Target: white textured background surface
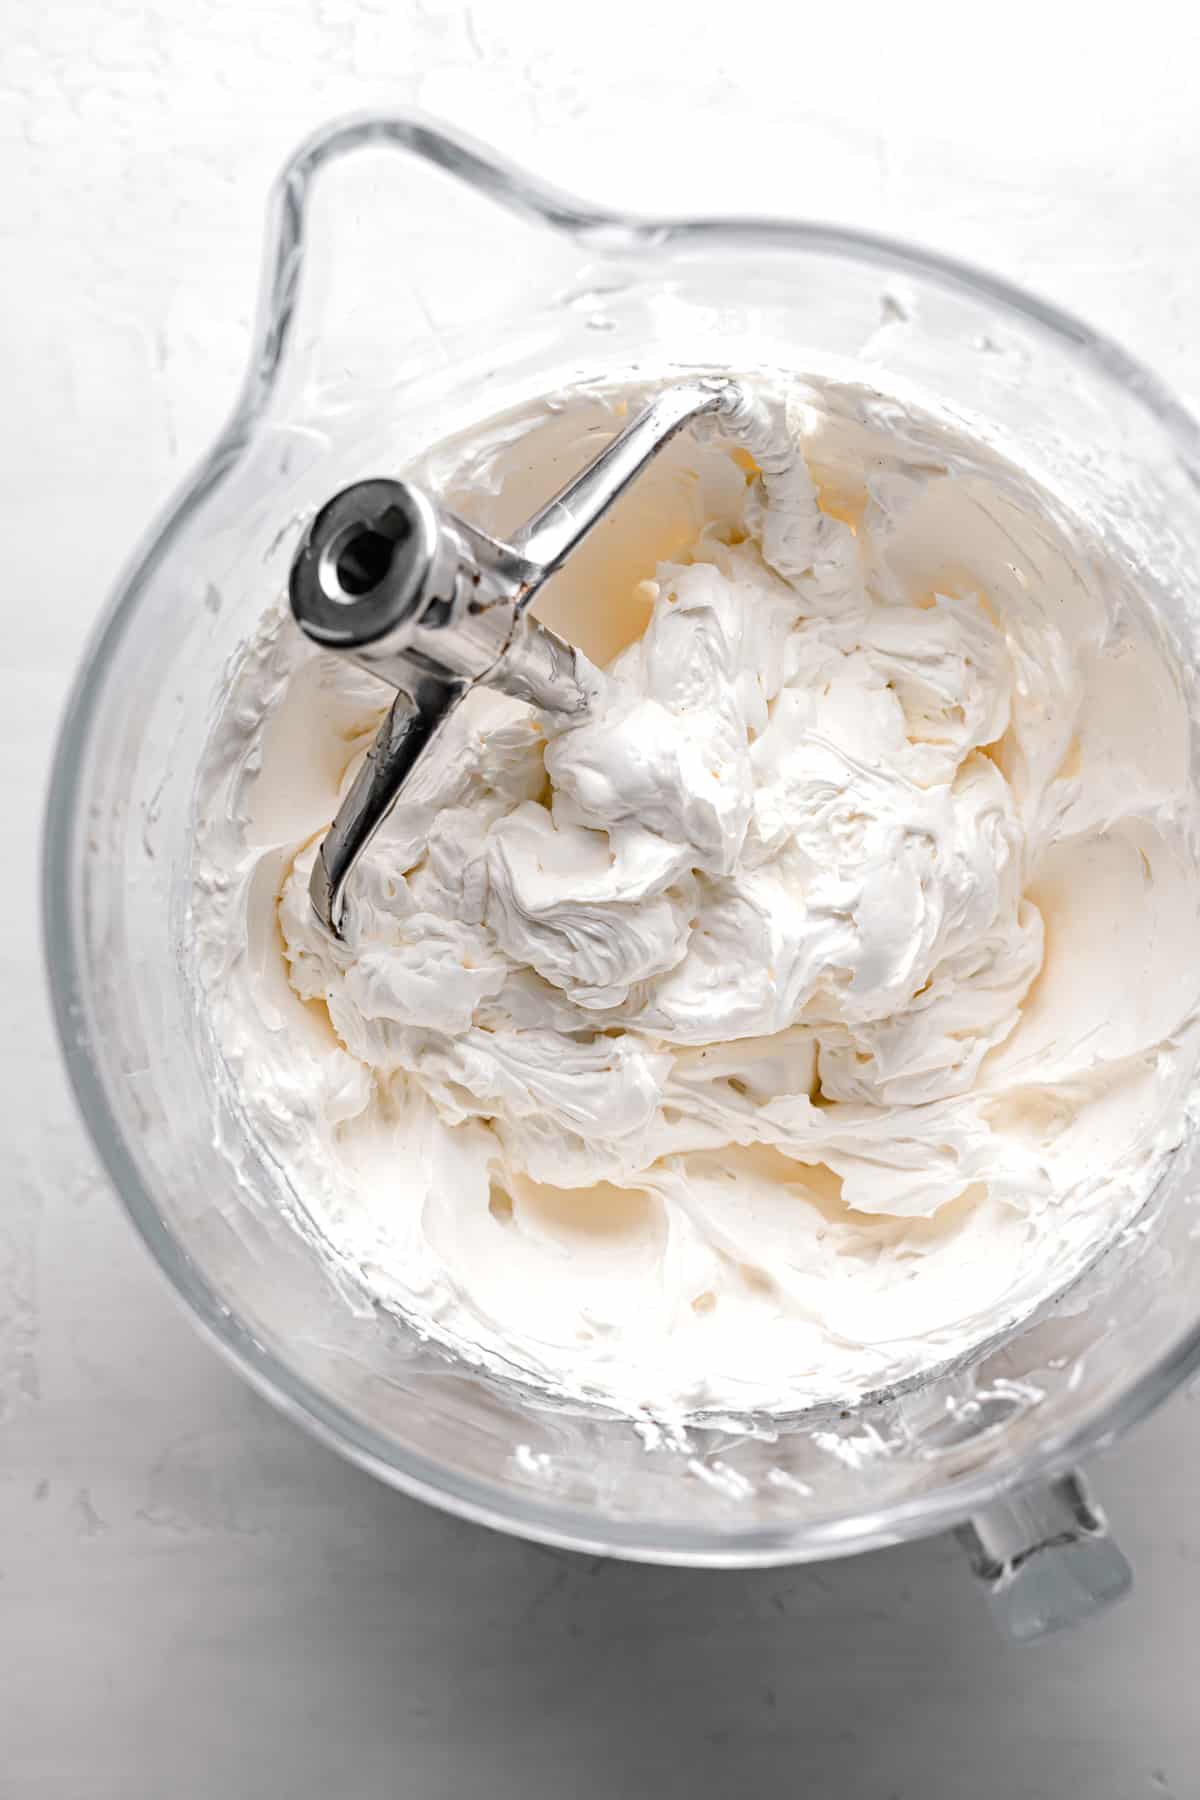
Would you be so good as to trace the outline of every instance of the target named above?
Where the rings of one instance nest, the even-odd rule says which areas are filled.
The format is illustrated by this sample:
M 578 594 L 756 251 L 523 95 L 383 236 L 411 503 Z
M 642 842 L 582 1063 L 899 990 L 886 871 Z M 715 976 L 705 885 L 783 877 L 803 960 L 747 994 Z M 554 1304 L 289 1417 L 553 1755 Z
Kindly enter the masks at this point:
M 912 236 L 989 264 L 1086 314 L 1200 402 L 1200 29 L 1178 9 L 1140 4 L 1109 29 L 1092 7 L 799 7 L 782 37 L 769 34 L 770 7 L 442 3 L 438 0 L 150 0 L 144 4 L 6 0 L 0 56 L 0 519 L 5 585 L 0 816 L 12 880 L 0 933 L 0 1112 L 8 1152 L 0 1194 L 0 1795 L 5 1800 L 343 1800 L 797 1793 L 869 1800 L 1200 1795 L 1200 1728 L 1192 1675 L 1200 1594 L 1200 1410 L 1178 1399 L 1097 1471 L 1115 1525 L 1137 1568 L 1134 1599 L 1081 1633 L 1020 1654 L 999 1642 L 953 1546 L 944 1541 L 808 1571 L 707 1575 L 590 1563 L 496 1538 L 389 1494 L 272 1415 L 191 1335 L 117 1210 L 71 1108 L 51 1038 L 38 966 L 34 865 L 52 727 L 83 637 L 127 548 L 217 427 L 234 392 L 249 326 L 266 184 L 293 142 L 333 112 L 379 104 L 426 107 L 589 196 L 643 208 L 809 212 Z

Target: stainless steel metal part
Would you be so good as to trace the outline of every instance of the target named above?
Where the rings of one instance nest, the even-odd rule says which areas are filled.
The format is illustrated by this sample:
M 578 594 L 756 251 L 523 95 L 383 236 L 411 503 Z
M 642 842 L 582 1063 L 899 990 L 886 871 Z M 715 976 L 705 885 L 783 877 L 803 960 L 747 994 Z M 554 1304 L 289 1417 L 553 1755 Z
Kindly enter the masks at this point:
M 292 612 L 303 631 L 324 649 L 343 653 L 399 691 L 390 712 L 320 847 L 309 886 L 316 914 L 331 933 L 342 936 L 347 886 L 356 864 L 454 708 L 475 683 L 483 683 L 551 711 L 570 714 L 586 712 L 605 680 L 580 652 L 526 614 L 530 601 L 640 470 L 682 426 L 704 415 L 740 418 L 746 406 L 744 390 L 725 378 L 700 377 L 662 391 L 607 448 L 504 544 L 486 535 L 411 484 L 387 478 L 362 481 L 340 492 L 318 512 L 293 562 L 289 583 Z

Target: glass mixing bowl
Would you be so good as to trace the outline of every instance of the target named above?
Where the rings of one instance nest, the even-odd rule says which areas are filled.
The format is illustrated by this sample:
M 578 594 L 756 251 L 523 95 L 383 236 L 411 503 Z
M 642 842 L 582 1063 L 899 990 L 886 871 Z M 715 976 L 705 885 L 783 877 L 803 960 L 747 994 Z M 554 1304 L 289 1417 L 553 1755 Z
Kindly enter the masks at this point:
M 406 116 L 338 123 L 300 148 L 274 194 L 263 295 L 246 383 L 226 430 L 133 562 L 91 643 L 65 717 L 50 793 L 45 858 L 45 925 L 55 1007 L 70 1074 L 93 1138 L 139 1232 L 208 1335 L 264 1394 L 337 1449 L 395 1486 L 480 1521 L 548 1542 L 635 1558 L 701 1565 L 752 1565 L 829 1557 L 957 1526 L 1010 1631 L 1030 1637 L 1085 1612 L 1125 1587 L 1129 1572 L 1072 1466 L 1171 1392 L 1200 1359 L 1200 1247 L 1194 1140 L 1183 1145 L 1147 1210 L 1078 1284 L 1013 1337 L 929 1382 L 846 1412 L 778 1420 L 726 1417 L 677 1433 L 543 1401 L 452 1360 L 341 1280 L 287 1207 L 277 1174 L 245 1135 L 216 1083 L 184 969 L 194 776 L 231 662 L 266 599 L 281 591 L 300 530 L 321 500 L 350 480 L 395 469 L 432 441 L 565 383 L 708 366 L 845 373 L 957 419 L 1033 472 L 1104 538 L 1151 595 L 1190 669 L 1200 580 L 1200 431 L 1148 372 L 1078 321 L 985 274 L 902 245 L 827 226 L 741 219 L 647 220 L 614 215 L 553 191 L 457 136 Z

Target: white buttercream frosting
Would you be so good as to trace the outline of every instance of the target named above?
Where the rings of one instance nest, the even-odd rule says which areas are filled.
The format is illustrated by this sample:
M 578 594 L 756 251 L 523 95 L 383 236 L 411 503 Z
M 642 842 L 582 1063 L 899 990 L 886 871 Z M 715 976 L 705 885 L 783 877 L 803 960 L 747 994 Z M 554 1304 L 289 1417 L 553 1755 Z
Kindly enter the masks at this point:
M 770 402 L 796 451 L 776 468 L 713 434 L 677 438 L 546 590 L 541 612 L 612 675 L 592 716 L 565 723 L 493 694 L 474 694 L 456 716 L 439 770 L 396 810 L 354 878 L 344 945 L 321 931 L 306 894 L 315 849 L 391 697 L 385 687 L 304 642 L 280 605 L 270 606 L 235 668 L 199 783 L 191 938 L 200 988 L 244 1114 L 328 1248 L 373 1295 L 446 1343 L 560 1391 L 659 1412 L 849 1400 L 966 1353 L 1059 1290 L 1139 1208 L 1183 1128 L 1198 1051 L 1200 885 L 1188 707 L 1171 655 L 1117 571 L 1032 481 L 964 435 L 857 388 L 790 385 Z M 503 534 L 597 451 L 639 395 L 617 387 L 537 405 L 438 450 L 412 471 L 484 528 Z

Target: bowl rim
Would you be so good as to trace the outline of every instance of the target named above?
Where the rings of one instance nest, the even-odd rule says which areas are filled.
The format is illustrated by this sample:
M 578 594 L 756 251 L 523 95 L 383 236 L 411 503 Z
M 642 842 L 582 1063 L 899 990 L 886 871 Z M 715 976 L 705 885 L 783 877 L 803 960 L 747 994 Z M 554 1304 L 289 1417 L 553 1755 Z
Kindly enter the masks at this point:
M 312 181 L 330 163 L 365 147 L 393 148 L 421 158 L 521 217 L 566 235 L 583 249 L 634 256 L 710 247 L 831 253 L 898 275 L 907 273 L 997 304 L 1037 327 L 1137 400 L 1169 438 L 1190 479 L 1200 488 L 1200 424 L 1159 378 L 1113 341 L 1064 310 L 971 264 L 885 236 L 829 223 L 773 218 L 640 216 L 601 208 L 535 178 L 467 135 L 414 111 L 338 117 L 304 140 L 285 164 L 271 192 L 261 285 L 245 374 L 226 427 L 136 548 L 93 629 L 64 707 L 47 792 L 42 841 L 42 935 L 53 1014 L 74 1097 L 106 1174 L 151 1257 L 197 1329 L 262 1396 L 312 1435 L 392 1487 L 457 1515 L 545 1544 L 665 1564 L 738 1567 L 817 1560 L 926 1536 L 959 1523 L 1014 1488 L 1049 1480 L 1136 1423 L 1200 1365 L 1200 1319 L 1114 1397 L 1097 1403 L 1072 1428 L 982 1470 L 955 1477 L 952 1485 L 849 1517 L 745 1528 L 604 1519 L 568 1504 L 513 1495 L 498 1482 L 471 1477 L 388 1440 L 326 1396 L 254 1337 L 167 1228 L 131 1153 L 95 1054 L 89 1023 L 87 958 L 74 899 L 75 851 L 82 831 L 81 784 L 102 681 L 146 587 L 184 524 L 236 466 L 273 396 L 290 337 L 304 260 L 306 213 Z

